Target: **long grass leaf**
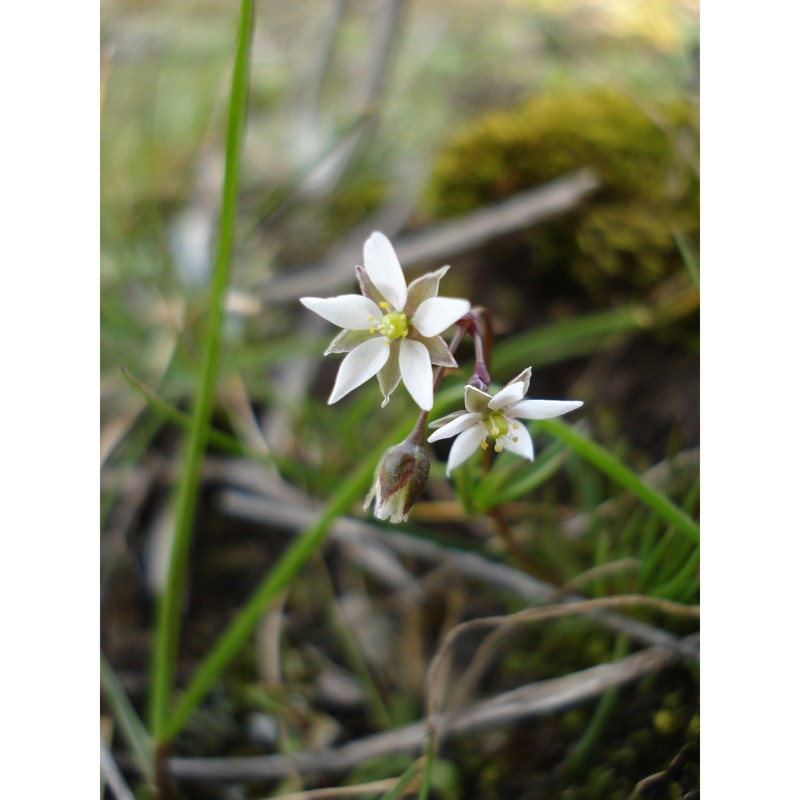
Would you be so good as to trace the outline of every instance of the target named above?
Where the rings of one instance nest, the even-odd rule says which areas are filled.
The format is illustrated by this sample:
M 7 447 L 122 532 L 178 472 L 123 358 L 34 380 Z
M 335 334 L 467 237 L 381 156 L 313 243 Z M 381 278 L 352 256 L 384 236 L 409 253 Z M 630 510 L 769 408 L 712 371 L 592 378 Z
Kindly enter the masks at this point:
M 202 372 L 196 400 L 193 409 L 192 425 L 184 456 L 184 464 L 177 493 L 175 533 L 171 554 L 167 583 L 159 605 L 153 654 L 150 711 L 152 729 L 157 740 L 162 740 L 169 714 L 180 631 L 180 618 L 190 543 L 203 457 L 207 441 L 213 406 L 213 397 L 220 356 L 224 296 L 228 280 L 234 245 L 238 187 L 247 103 L 249 57 L 253 23 L 253 0 L 242 0 L 241 4 L 227 125 L 225 168 L 220 215 L 217 255 L 209 300 L 209 316 L 203 343 Z
M 151 783 L 155 777 L 154 747 L 145 727 L 132 705 L 124 689 L 107 659 L 101 653 L 100 672 L 102 690 L 111 712 L 119 727 L 120 733 L 127 744 L 136 763 L 143 776 Z
M 379 800 L 397 800 L 404 796 L 406 790 L 419 773 L 420 767 L 420 761 L 415 761 L 404 771 L 393 788 L 379 798 Z
M 256 589 L 244 606 L 217 640 L 197 669 L 162 735 L 162 741 L 169 741 L 180 731 L 192 712 L 203 699 L 225 667 L 235 656 L 246 642 L 271 604 L 291 583 L 323 542 L 331 524 L 353 504 L 365 492 L 371 481 L 376 464 L 386 448 L 401 439 L 403 430 L 409 429 L 412 423 L 409 419 L 397 430 L 392 431 L 350 477 L 335 492 L 315 523 L 300 536 L 286 549 L 278 562 Z
M 495 346 L 492 357 L 493 372 L 503 373 L 533 364 L 538 367 L 597 352 L 640 332 L 657 328 L 697 309 L 699 300 L 698 292 L 693 286 L 680 291 L 656 304 L 633 304 L 606 311 L 590 313 L 576 318 L 554 322 L 530 332 L 515 336 Z
M 700 538 L 699 525 L 687 513 L 677 506 L 666 496 L 643 481 L 631 470 L 606 449 L 574 430 L 570 425 L 555 419 L 540 421 L 541 429 L 562 440 L 577 454 L 606 474 L 617 483 L 631 492 L 694 543 L 698 543 Z

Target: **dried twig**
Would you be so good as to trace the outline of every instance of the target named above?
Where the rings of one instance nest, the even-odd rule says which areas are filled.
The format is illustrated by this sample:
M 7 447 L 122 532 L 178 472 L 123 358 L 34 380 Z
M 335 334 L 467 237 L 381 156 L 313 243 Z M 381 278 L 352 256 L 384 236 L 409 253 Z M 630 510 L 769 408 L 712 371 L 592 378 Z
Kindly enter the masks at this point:
M 583 614 L 605 608 L 638 607 L 655 609 L 668 614 L 699 617 L 699 608 L 641 595 L 628 595 L 613 597 L 601 598 L 563 605 L 557 605 L 523 610 L 514 614 L 473 619 L 464 622 L 451 629 L 440 645 L 431 663 L 427 677 L 428 723 L 433 726 L 443 699 L 445 683 L 448 677 L 450 661 L 455 643 L 463 634 L 483 628 L 497 629 L 494 636 L 484 641 L 495 647 L 501 637 L 520 625 L 572 615 Z M 477 657 L 482 663 L 486 661 L 486 649 Z
M 530 684 L 481 702 L 452 717 L 436 719 L 437 726 L 447 729 L 449 734 L 465 734 L 512 723 L 518 720 L 558 712 L 599 695 L 608 689 L 626 684 L 670 666 L 680 660 L 679 653 L 658 648 L 651 648 L 608 664 L 603 664 L 562 677 Z M 287 755 L 280 754 L 263 756 L 231 758 L 172 758 L 169 763 L 170 772 L 176 780 L 198 782 L 278 779 L 294 771 L 306 774 L 340 774 L 369 759 L 399 753 L 420 752 L 426 733 L 426 723 L 420 722 L 370 737 L 336 748 L 315 752 L 305 751 Z M 699 637 L 693 635 L 683 640 L 686 649 L 691 651 Z
M 422 231 L 407 235 L 393 242 L 401 264 L 408 268 L 429 261 L 438 262 L 473 249 L 504 234 L 524 229 L 547 218 L 575 207 L 599 185 L 598 179 L 589 171 L 581 170 L 540 187 L 522 192 L 503 202 Z M 361 238 L 339 254 L 322 262 L 272 276 L 262 287 L 262 298 L 266 304 L 292 300 L 311 291 L 318 294 L 336 291 L 352 280 L 353 268 L 361 256 Z

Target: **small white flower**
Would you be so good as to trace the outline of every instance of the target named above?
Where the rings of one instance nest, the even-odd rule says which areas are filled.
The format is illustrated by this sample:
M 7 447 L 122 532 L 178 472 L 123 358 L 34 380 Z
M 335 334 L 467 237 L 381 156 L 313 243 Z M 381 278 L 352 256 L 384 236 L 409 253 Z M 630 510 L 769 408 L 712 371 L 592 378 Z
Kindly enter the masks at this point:
M 456 412 L 431 423 L 431 427 L 438 428 L 428 439 L 429 443 L 457 435 L 451 449 L 446 470 L 448 475 L 479 448 L 488 449 L 488 439 L 494 440 L 494 451 L 499 452 L 505 449 L 524 458 L 532 461 L 534 457 L 533 443 L 529 431 L 517 420 L 538 420 L 556 417 L 577 409 L 583 405 L 582 401 L 530 400 L 523 399 L 529 388 L 531 373 L 530 366 L 507 384 L 493 396 L 470 385 L 465 387 L 465 411 Z
M 355 267 L 362 295 L 353 294 L 327 298 L 304 297 L 299 300 L 306 307 L 344 330 L 334 338 L 325 353 L 349 353 L 342 362 L 328 403 L 332 404 L 377 374 L 385 406 L 401 379 L 417 404 L 424 410 L 430 410 L 433 403 L 432 365 L 454 367 L 458 366 L 440 334 L 470 310 L 469 300 L 437 297 L 439 282 L 450 267 L 445 267 L 416 279 L 408 287 L 393 247 L 383 234 L 374 232 L 366 242 L 364 248 L 364 266 Z

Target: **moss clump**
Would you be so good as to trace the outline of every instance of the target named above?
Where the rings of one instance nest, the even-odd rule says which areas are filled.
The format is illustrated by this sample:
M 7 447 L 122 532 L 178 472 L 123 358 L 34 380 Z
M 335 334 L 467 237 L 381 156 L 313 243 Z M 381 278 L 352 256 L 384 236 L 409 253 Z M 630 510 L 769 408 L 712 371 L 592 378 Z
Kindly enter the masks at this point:
M 438 158 L 426 193 L 424 209 L 432 217 L 450 217 L 507 198 L 517 192 L 546 183 L 581 168 L 589 168 L 599 176 L 602 187 L 580 209 L 534 228 L 525 235 L 525 249 L 515 248 L 508 278 L 546 277 L 559 292 L 585 294 L 599 305 L 639 298 L 672 272 L 684 268 L 673 236 L 676 230 L 692 242 L 699 228 L 699 182 L 686 151 L 697 143 L 696 112 L 685 102 L 644 111 L 628 97 L 605 88 L 538 96 L 515 110 L 487 115 L 462 130 Z

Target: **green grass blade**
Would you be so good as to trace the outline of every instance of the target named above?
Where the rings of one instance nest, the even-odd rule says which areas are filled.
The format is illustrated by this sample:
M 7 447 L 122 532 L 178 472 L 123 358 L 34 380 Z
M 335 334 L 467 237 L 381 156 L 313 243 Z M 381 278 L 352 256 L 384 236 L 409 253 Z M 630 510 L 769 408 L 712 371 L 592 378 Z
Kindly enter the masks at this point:
M 242 0 L 228 114 L 224 179 L 220 216 L 217 254 L 209 301 L 209 316 L 203 343 L 202 374 L 193 412 L 192 425 L 184 456 L 184 463 L 176 501 L 176 526 L 166 587 L 159 605 L 153 656 L 150 711 L 152 729 L 157 740 L 162 740 L 169 713 L 180 630 L 180 617 L 191 536 L 203 456 L 207 442 L 213 406 L 214 388 L 219 365 L 224 298 L 234 246 L 237 198 L 248 88 L 248 69 L 253 20 L 253 0 Z
M 124 368 L 120 368 L 121 374 L 128 384 L 142 395 L 152 409 L 161 417 L 184 429 L 191 430 L 192 424 L 192 416 L 178 409 L 162 398 L 137 378 Z M 211 444 L 223 451 L 238 455 L 244 455 L 246 451 L 242 444 L 234 437 L 209 427 L 207 435 L 207 444 Z
M 532 463 L 523 465 L 499 484 L 491 480 L 492 472 L 488 473 L 487 479 L 480 484 L 476 493 L 476 504 L 487 509 L 510 502 L 528 494 L 548 480 L 562 467 L 568 456 L 568 449 L 559 441 L 548 446 Z
M 419 761 L 414 761 L 402 774 L 393 788 L 379 798 L 379 800 L 399 800 L 405 793 L 406 788 L 410 785 L 419 772 Z
M 139 769 L 147 781 L 152 783 L 155 778 L 154 748 L 152 741 L 109 662 L 101 653 L 100 674 L 103 693 L 122 736 L 126 742 Z
M 655 305 L 633 304 L 606 311 L 591 313 L 572 319 L 554 322 L 530 332 L 515 336 L 495 346 L 492 357 L 493 372 L 501 373 L 522 368 L 534 363 L 537 367 L 597 352 L 636 333 L 656 328 L 696 310 L 698 303 L 697 291 L 693 286 L 675 294 Z
M 220 637 L 197 669 L 161 737 L 161 741 L 170 741 L 180 731 L 192 712 L 203 699 L 225 667 L 247 641 L 271 603 L 287 588 L 310 558 L 322 544 L 332 523 L 365 493 L 371 482 L 376 465 L 386 448 L 400 440 L 403 431 L 409 429 L 413 423 L 408 419 L 400 429 L 392 432 L 339 488 L 333 495 L 315 523 L 291 544 Z
M 679 230 L 674 230 L 673 235 L 681 255 L 684 264 L 695 286 L 699 292 L 700 286 L 700 281 L 697 261 L 689 246 L 685 236 Z
M 694 543 L 698 543 L 700 538 L 699 525 L 684 511 L 663 494 L 645 483 L 629 468 L 603 447 L 580 434 L 567 424 L 559 420 L 552 419 L 539 422 L 541 429 L 562 440 L 577 454 L 606 474 L 617 483 L 631 492 Z
M 425 755 L 425 761 L 422 776 L 422 781 L 420 789 L 418 793 L 418 800 L 427 800 L 430 790 L 433 774 L 433 769 L 435 758 L 435 745 L 434 736 L 431 732 L 428 737 Z

